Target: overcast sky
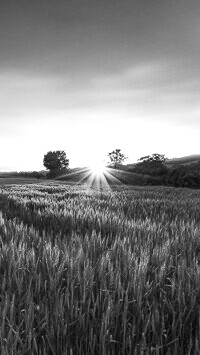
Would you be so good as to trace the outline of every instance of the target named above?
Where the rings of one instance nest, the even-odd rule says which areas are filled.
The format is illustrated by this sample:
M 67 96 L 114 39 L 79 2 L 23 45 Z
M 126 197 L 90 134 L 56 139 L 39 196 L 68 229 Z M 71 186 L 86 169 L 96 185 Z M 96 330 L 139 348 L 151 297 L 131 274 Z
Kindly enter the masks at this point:
M 147 154 L 158 153 L 164 154 L 169 158 L 200 153 L 200 0 L 194 0 L 36 0 L 0 0 L 0 170 L 38 170 L 43 168 L 42 162 L 44 154 L 50 150 L 64 149 L 70 161 L 70 167 L 90 165 L 95 159 L 103 160 L 108 152 L 119 147 L 128 158 L 130 163 Z

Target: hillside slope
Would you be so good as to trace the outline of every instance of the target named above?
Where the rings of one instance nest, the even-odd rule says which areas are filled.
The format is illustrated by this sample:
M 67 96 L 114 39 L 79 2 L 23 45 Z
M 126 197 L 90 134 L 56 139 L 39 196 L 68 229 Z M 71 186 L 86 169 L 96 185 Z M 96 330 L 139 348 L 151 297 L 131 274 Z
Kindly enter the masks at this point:
M 181 165 L 189 165 L 194 164 L 200 161 L 200 154 L 194 154 L 196 155 L 183 156 L 185 157 L 169 159 L 166 163 L 166 166 L 170 168 L 170 167 L 174 167 L 177 166 L 177 167 Z

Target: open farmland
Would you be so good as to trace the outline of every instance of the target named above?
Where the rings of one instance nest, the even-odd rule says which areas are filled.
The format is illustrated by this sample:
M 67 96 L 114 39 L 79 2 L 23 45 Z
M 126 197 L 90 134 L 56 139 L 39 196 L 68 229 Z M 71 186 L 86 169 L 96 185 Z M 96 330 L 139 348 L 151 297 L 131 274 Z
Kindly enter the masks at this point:
M 7 176 L 6 177 L 2 176 L 0 176 L 0 187 L 1 185 L 16 184 L 25 184 L 36 183 L 39 181 L 35 178 L 28 178 Z
M 11 185 L 0 188 L 0 285 L 0 345 L 2 354 L 85 354 L 113 355 L 118 354 L 200 354 L 200 191 L 168 188 L 135 188 L 118 191 L 96 191 L 83 186 L 32 184 L 34 185 Z

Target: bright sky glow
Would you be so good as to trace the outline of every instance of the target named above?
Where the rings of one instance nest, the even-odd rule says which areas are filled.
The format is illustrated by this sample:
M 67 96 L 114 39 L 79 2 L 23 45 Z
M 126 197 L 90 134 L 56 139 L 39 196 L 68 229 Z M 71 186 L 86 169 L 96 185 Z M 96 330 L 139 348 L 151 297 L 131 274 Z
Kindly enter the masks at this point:
M 67 173 L 66 176 L 63 176 L 65 180 L 68 179 L 70 180 L 72 174 L 73 178 L 73 181 L 78 184 L 87 184 L 87 187 L 93 187 L 101 190 L 102 189 L 106 189 L 111 190 L 114 184 L 115 185 L 123 185 L 119 177 L 116 176 L 117 172 L 118 171 L 113 171 L 113 169 L 108 168 L 104 166 L 102 170 L 102 164 L 101 167 L 101 171 L 99 165 L 97 170 L 97 164 L 94 170 L 90 168 L 84 168 L 76 169 L 76 171 L 70 172 Z
M 199 141 L 200 133 L 200 44 L 199 40 L 200 28 L 199 22 L 200 2 L 196 0 L 170 0 L 166 1 L 122 0 L 88 0 L 83 4 L 82 0 L 65 1 L 59 0 L 55 2 L 18 0 L 17 2 L 4 1 L 0 3 L 0 165 L 0 171 L 9 170 L 43 170 L 43 156 L 50 150 L 65 150 L 70 162 L 70 167 L 89 167 L 103 160 L 107 163 L 107 154 L 118 147 L 129 158 L 125 163 L 135 163 L 141 156 L 155 153 L 165 154 L 169 158 L 200 153 Z
M 97 176 L 101 176 L 105 173 L 106 169 L 105 163 L 101 162 L 99 162 L 98 160 L 94 162 L 90 167 L 92 174 L 96 175 Z

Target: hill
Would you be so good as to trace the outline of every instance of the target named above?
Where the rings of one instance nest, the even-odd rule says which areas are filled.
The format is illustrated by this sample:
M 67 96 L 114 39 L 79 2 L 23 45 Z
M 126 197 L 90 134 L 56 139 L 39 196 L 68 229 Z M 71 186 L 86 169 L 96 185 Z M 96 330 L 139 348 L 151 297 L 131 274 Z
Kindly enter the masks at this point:
M 189 165 L 197 163 L 200 161 L 200 154 L 194 154 L 196 155 L 183 156 L 185 157 L 169 159 L 170 160 L 166 161 L 166 166 L 170 168 L 171 167 L 177 167 L 181 165 Z
M 167 168 L 173 168 L 181 166 L 185 166 L 193 164 L 200 162 L 200 154 L 195 154 L 191 155 L 177 158 L 173 158 L 166 161 L 165 166 L 166 164 Z M 132 171 L 134 171 L 135 165 L 136 167 L 137 161 L 136 163 L 124 164 L 125 165 L 118 164 L 118 166 L 119 170 Z

